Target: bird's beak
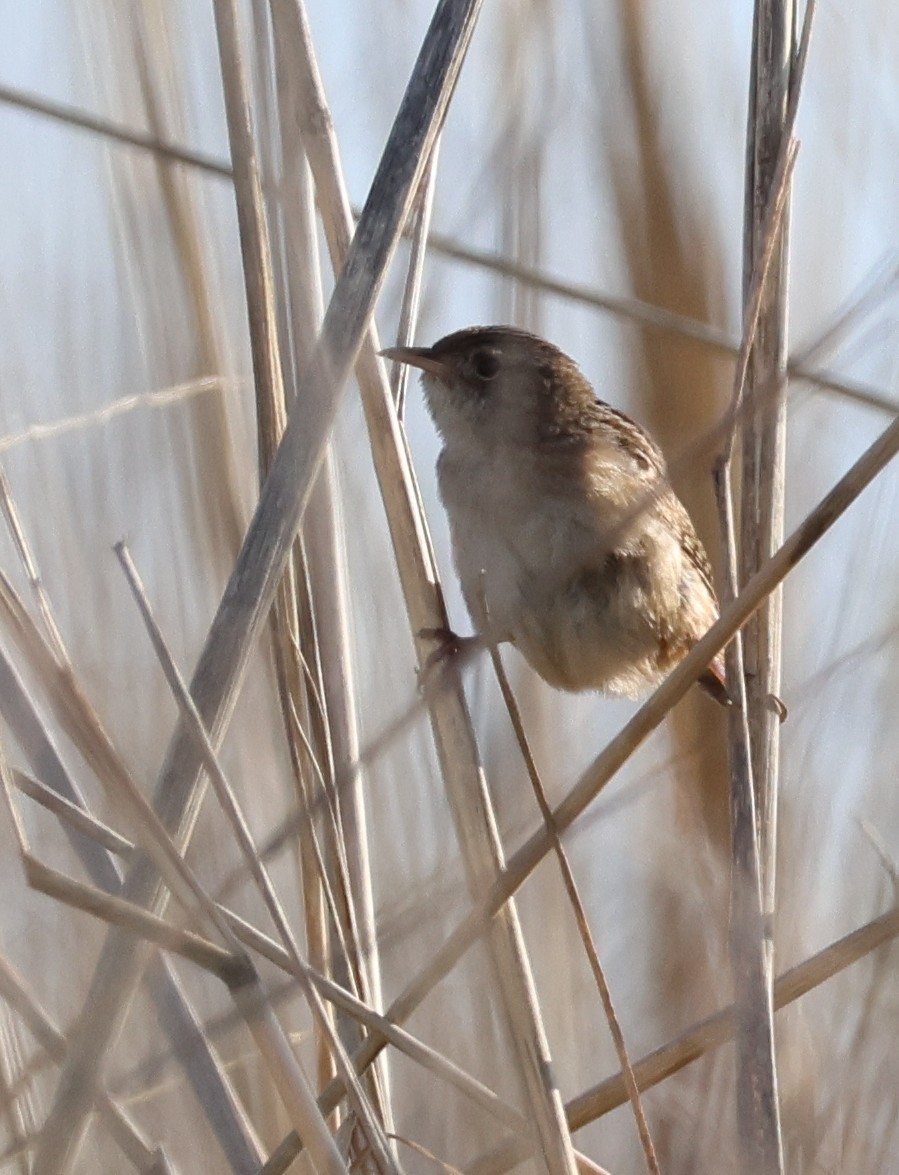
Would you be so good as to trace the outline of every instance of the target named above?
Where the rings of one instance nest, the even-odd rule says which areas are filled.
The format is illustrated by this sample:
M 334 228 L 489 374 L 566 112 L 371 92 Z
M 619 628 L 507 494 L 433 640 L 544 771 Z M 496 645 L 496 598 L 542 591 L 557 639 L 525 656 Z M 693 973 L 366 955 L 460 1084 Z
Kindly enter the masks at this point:
M 452 372 L 449 366 L 435 357 L 431 349 L 424 347 L 398 347 L 385 349 L 379 352 L 382 357 L 418 368 L 446 383 L 450 382 L 452 378 Z

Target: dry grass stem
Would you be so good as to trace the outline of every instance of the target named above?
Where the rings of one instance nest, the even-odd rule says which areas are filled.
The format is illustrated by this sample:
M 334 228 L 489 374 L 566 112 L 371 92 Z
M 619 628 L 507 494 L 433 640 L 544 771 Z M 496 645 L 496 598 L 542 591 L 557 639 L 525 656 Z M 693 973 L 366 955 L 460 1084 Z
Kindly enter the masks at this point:
M 493 639 L 488 639 L 488 648 L 492 664 L 545 827 L 557 859 L 565 888 L 603 1008 L 623 1073 L 647 1169 L 653 1175 L 659 1175 L 659 1164 L 623 1034 L 587 916 L 568 857 L 553 820 L 552 810 L 531 750 L 518 705 L 504 668 L 499 650 Z M 492 632 L 486 601 L 482 596 L 483 623 L 480 629 L 489 636 Z
M 421 176 L 423 166 L 448 103 L 479 7 L 472 3 L 443 3 L 438 10 L 396 121 L 325 318 L 316 357 L 306 377 L 302 416 L 293 412 L 196 670 L 191 689 L 197 708 L 214 741 L 220 738 L 230 714 L 254 641 L 264 623 L 320 464 L 339 398 Z M 91 989 L 91 1015 L 81 1022 L 57 1088 L 35 1163 L 35 1175 L 59 1175 L 70 1163 L 82 1139 L 99 1070 L 108 1042 L 116 1036 L 141 969 L 131 941 L 115 929 L 108 936 Z M 203 794 L 198 785 L 199 757 L 187 730 L 180 729 L 172 743 L 157 789 L 160 816 L 180 842 L 190 838 Z M 129 899 L 153 910 L 162 897 L 154 868 L 140 861 L 130 873 L 124 888 Z
M 167 961 L 157 958 L 151 965 L 147 977 L 148 987 L 162 1025 L 200 1103 L 206 1107 L 222 1146 L 235 1171 L 250 1172 L 258 1167 L 262 1152 L 227 1078 L 184 995 Z M 35 709 L 30 695 L 4 652 L 0 648 L 0 710 L 20 746 L 55 793 L 84 812 L 85 827 L 90 828 L 91 818 L 86 812 L 84 799 L 67 770 Z M 117 892 L 121 884 L 121 876 L 117 865 L 109 853 L 91 839 L 73 835 L 68 822 L 63 825 L 73 849 L 96 886 L 108 893 Z
M 381 365 L 376 357 L 377 339 L 371 330 L 360 355 L 357 371 L 376 471 L 384 502 L 410 622 L 422 663 L 431 649 L 419 634 L 446 626 L 446 616 L 405 443 Z M 492 928 L 492 956 L 503 995 L 503 1009 L 508 1019 L 546 1163 L 552 1172 L 571 1171 L 575 1160 L 561 1110 L 561 1097 L 551 1083 L 551 1066 L 516 913 L 512 910 Z M 495 875 L 501 856 L 492 806 L 484 782 L 470 721 L 460 686 L 440 693 L 431 707 L 431 726 L 472 891 L 477 894 Z M 353 227 L 339 165 L 339 158 L 302 8 L 285 10 L 284 16 L 297 22 L 297 39 L 305 51 L 300 79 L 308 121 L 301 124 L 334 270 L 345 274 L 353 253 L 344 253 Z M 358 240 L 361 220 L 352 244 Z
M 795 1001 L 899 935 L 899 906 L 825 948 L 780 976 L 774 984 L 774 1005 L 777 1011 Z M 735 1007 L 731 1005 L 685 1030 L 678 1038 L 639 1059 L 633 1067 L 640 1091 L 651 1088 L 706 1054 L 733 1039 L 736 1029 Z M 618 1073 L 595 1085 L 565 1104 L 571 1130 L 576 1131 L 626 1103 L 629 1097 L 623 1074 Z M 520 1141 L 513 1140 L 469 1166 L 468 1175 L 498 1175 L 516 1165 L 525 1153 Z
M 721 329 L 638 299 L 612 295 L 583 284 L 562 280 L 538 269 L 462 243 L 450 235 L 432 231 L 427 240 L 427 249 L 434 255 L 491 272 L 539 292 L 587 306 L 652 328 L 693 340 L 719 354 L 738 358 L 742 346 Z M 158 142 L 154 137 L 92 116 L 76 108 L 49 102 L 8 86 L 0 85 L 0 100 L 151 152 L 231 181 L 234 172 L 227 160 L 213 158 L 179 145 Z M 790 378 L 890 414 L 899 410 L 898 402 L 883 392 L 813 365 L 812 358 L 820 350 L 817 339 L 788 361 L 787 372 Z M 40 439 L 51 426 L 37 426 L 11 438 L 0 438 L 0 451 L 34 436 Z M 184 396 L 210 389 L 215 381 L 197 380 L 183 386 Z M 156 393 L 121 401 L 123 411 L 152 401 L 149 395 L 159 395 L 162 404 L 166 393 Z M 77 419 L 78 423 L 103 419 L 118 406 Z M 274 7 L 294 0 L 272 0 Z M 404 234 L 410 236 L 414 229 L 406 227 Z
M 232 788 L 222 770 L 211 742 L 154 618 L 136 569 L 124 544 L 118 543 L 116 552 L 181 715 L 201 749 L 204 764 L 220 806 L 233 832 L 280 937 L 294 965 L 294 973 L 328 1046 L 330 1054 L 346 1084 L 350 1101 L 366 1133 L 367 1141 L 382 1171 L 388 1173 L 395 1171 L 395 1166 L 380 1125 L 356 1076 L 317 991 L 308 977 L 307 969 L 301 960 L 298 946 L 268 873 L 258 856 L 247 822 L 237 802 Z
M 43 808 L 57 816 L 61 823 L 78 833 L 90 838 L 116 856 L 127 859 L 133 852 L 133 843 L 108 826 L 95 819 L 80 806 L 20 770 L 13 770 L 13 776 L 16 787 Z
M 193 932 L 181 929 L 125 900 L 64 875 L 40 862 L 27 851 L 22 855 L 27 882 L 32 888 L 72 907 L 83 911 L 114 925 L 126 928 L 134 934 L 207 970 L 223 981 L 236 970 L 242 970 L 244 966 L 243 953 L 239 956 Z
M 418 196 L 411 230 L 411 247 L 407 274 L 399 316 L 395 344 L 398 348 L 412 344 L 418 319 L 422 285 L 438 167 L 439 144 L 438 140 L 429 159 Z M 397 416 L 400 422 L 404 421 L 406 392 L 410 375 L 408 364 L 394 363 L 391 378 L 391 387 L 396 407 Z

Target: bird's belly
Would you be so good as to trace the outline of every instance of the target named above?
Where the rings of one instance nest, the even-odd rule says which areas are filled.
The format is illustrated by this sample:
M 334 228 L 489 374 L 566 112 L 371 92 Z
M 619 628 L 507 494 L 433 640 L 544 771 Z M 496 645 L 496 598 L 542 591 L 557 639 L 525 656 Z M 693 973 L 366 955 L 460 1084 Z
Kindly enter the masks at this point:
M 479 493 L 471 481 L 448 502 L 454 558 L 468 608 L 477 627 L 486 601 L 491 627 L 499 640 L 512 640 L 531 665 L 550 685 L 567 690 L 605 689 L 628 694 L 644 688 L 657 677 L 658 638 L 645 618 L 647 585 L 635 570 L 639 563 L 617 560 L 603 551 L 607 527 L 599 528 L 594 514 L 584 516 L 571 501 L 542 501 L 539 512 L 517 512 L 514 498 L 498 499 L 496 483 Z

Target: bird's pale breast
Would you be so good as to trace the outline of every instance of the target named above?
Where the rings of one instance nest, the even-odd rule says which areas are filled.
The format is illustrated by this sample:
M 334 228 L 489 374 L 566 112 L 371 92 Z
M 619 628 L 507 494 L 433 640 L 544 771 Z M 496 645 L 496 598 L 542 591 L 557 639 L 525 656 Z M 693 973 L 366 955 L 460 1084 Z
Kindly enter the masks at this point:
M 676 597 L 681 553 L 674 540 L 649 511 L 634 521 L 634 488 L 621 495 L 621 469 L 611 470 L 609 494 L 603 494 L 602 472 L 590 491 L 563 492 L 537 462 L 527 465 L 519 455 L 499 451 L 486 458 L 443 453 L 439 465 L 440 490 L 450 522 L 455 564 L 469 609 L 477 623 L 483 590 L 494 630 L 500 639 L 511 639 L 541 676 L 557 687 L 574 690 L 601 688 L 631 693 L 657 678 L 658 635 L 647 612 L 647 599 L 662 589 L 646 559 L 660 542 L 673 548 L 663 554 L 678 561 L 670 587 Z

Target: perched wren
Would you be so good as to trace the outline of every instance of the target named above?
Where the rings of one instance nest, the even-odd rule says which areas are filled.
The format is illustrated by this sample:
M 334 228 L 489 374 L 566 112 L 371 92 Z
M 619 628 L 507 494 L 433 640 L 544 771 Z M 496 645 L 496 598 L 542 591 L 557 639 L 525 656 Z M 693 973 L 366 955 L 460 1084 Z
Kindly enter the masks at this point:
M 444 444 L 437 466 L 440 491 L 449 519 L 454 560 L 468 608 L 477 627 L 485 601 L 495 639 L 511 641 L 543 679 L 570 692 L 592 689 L 633 696 L 658 683 L 712 625 L 718 614 L 709 561 L 686 510 L 668 485 L 665 461 L 658 447 L 638 424 L 600 400 L 576 364 L 550 342 L 508 325 L 462 329 L 426 348 L 408 347 L 385 350 L 384 356 L 420 368 L 428 406 Z M 729 704 L 721 658 L 714 659 L 699 681 L 718 702 Z

